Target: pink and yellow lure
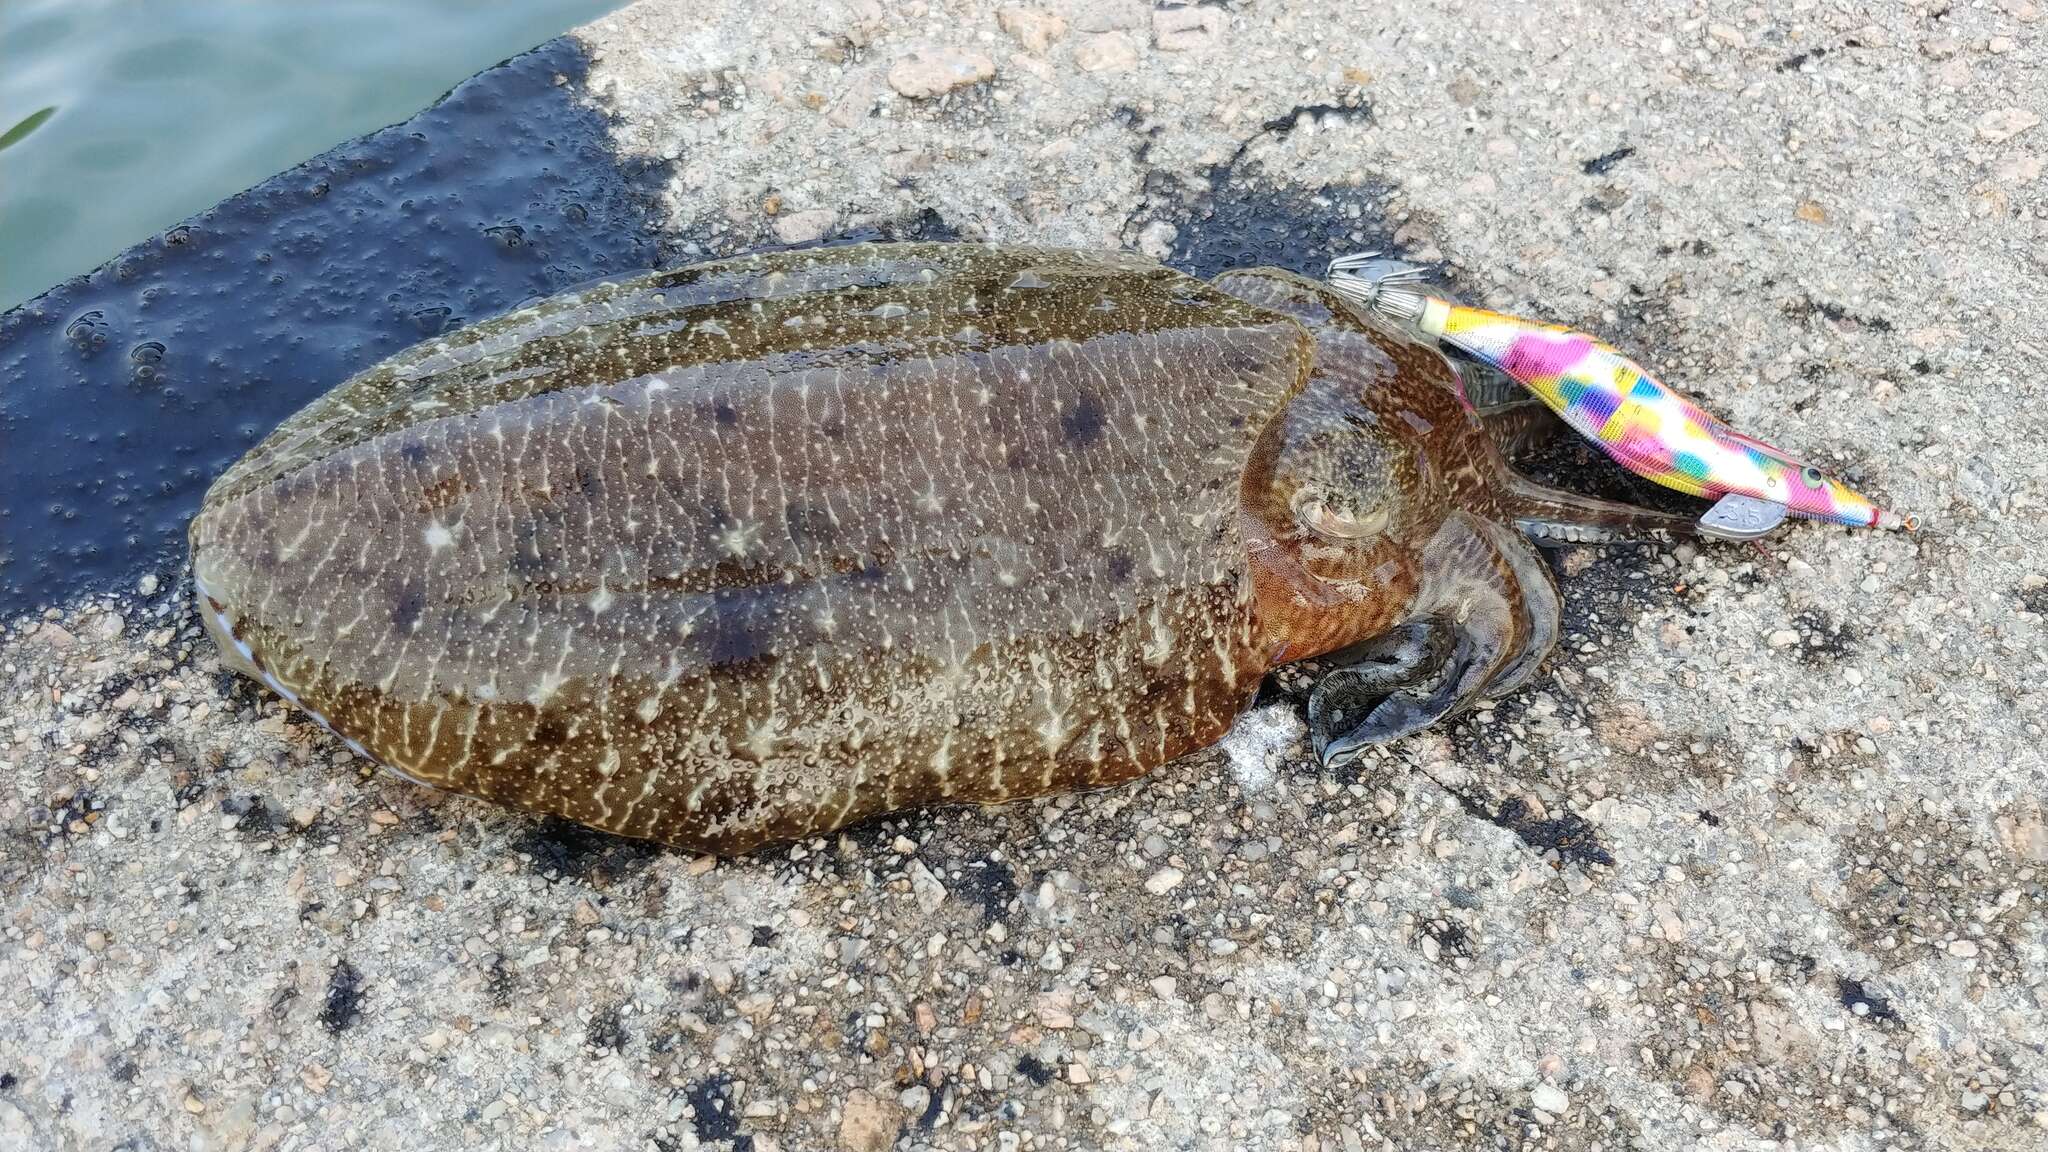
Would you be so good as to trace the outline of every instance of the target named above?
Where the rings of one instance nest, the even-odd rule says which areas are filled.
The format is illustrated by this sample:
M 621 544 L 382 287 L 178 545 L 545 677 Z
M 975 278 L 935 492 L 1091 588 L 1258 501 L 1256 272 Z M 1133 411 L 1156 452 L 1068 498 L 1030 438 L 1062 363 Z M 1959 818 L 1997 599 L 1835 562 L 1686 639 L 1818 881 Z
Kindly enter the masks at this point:
M 1421 270 L 1391 265 L 1368 254 L 1333 261 L 1328 282 L 1339 293 L 1386 318 L 1405 324 L 1507 375 L 1533 393 L 1574 429 L 1631 472 L 1677 491 L 1712 498 L 1735 494 L 1777 505 L 1796 515 L 1850 525 L 1913 530 L 1915 520 L 1881 508 L 1867 498 L 1778 449 L 1737 432 L 1597 338 L 1563 328 L 1451 303 L 1413 289 Z

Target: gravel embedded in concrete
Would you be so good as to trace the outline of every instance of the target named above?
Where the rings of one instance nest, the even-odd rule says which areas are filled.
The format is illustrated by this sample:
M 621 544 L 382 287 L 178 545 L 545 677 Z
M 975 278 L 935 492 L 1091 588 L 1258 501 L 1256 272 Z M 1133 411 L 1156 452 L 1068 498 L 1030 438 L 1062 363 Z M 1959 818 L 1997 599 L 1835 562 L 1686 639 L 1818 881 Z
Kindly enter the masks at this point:
M 731 862 L 663 854 L 366 775 L 341 746 L 257 688 L 220 673 L 175 571 L 7 625 L 0 639 L 0 1147 L 391 1148 L 881 1149 L 2038 1148 L 2048 1136 L 2048 918 L 2048 732 L 2048 417 L 2038 403 L 2048 252 L 2043 16 L 2034 2 L 1836 7 L 1603 3 L 1567 30 L 1525 5 L 713 4 L 652 0 L 582 30 L 622 150 L 672 164 L 667 221 L 681 257 L 933 219 L 964 237 L 1189 250 L 1211 214 L 1301 189 L 1303 210 L 1369 201 L 1356 232 L 1447 263 L 1466 299 L 1599 328 L 1745 429 L 1812 454 L 1925 522 L 1910 538 L 1799 524 L 1763 543 L 1561 552 L 1569 635 L 1533 687 L 1337 772 L 1314 766 L 1291 703 L 1265 704 L 1224 745 L 1120 790 L 986 812 L 930 812 Z M 963 84 L 906 96 L 891 71 L 918 52 Z

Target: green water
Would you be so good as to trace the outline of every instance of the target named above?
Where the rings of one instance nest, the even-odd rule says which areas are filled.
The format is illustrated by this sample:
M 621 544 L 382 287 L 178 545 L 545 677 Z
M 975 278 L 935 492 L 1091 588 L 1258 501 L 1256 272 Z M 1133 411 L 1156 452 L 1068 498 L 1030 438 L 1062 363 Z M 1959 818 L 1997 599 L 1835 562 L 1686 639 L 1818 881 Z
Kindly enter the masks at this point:
M 99 264 L 135 242 L 347 139 L 407 118 L 464 78 L 620 5 L 615 0 L 0 0 L 0 311 Z

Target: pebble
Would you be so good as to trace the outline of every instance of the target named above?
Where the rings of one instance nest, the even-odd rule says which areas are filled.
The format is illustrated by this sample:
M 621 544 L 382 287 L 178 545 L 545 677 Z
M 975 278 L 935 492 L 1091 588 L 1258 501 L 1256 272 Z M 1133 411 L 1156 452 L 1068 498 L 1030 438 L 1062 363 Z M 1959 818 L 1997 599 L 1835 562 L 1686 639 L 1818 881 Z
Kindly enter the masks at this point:
M 1680 944 L 1686 940 L 1686 928 L 1683 920 L 1675 908 L 1668 904 L 1659 903 L 1653 906 L 1653 913 L 1657 926 L 1657 934 L 1663 939 L 1671 943 Z
M 1957 939 L 1947 944 L 1947 950 L 1951 955 L 1961 958 L 1973 958 L 1979 954 L 1979 947 L 1974 941 L 1966 939 Z
M 1770 633 L 1767 639 L 1768 645 L 1773 648 L 1786 648 L 1798 644 L 1800 638 L 1798 632 L 1788 629 L 1779 629 Z
M 1563 1115 L 1570 1109 L 1570 1098 L 1567 1093 L 1550 1084 L 1539 1084 L 1531 1091 L 1531 1101 L 1534 1106 L 1557 1117 Z
M 998 10 L 998 26 L 1029 52 L 1042 55 L 1051 44 L 1064 36 L 1067 30 L 1066 19 L 1053 12 L 1019 6 L 1009 6 Z
M 1144 883 L 1145 890 L 1155 896 L 1163 896 L 1179 885 L 1184 878 L 1184 873 L 1178 868 L 1167 866 L 1160 869 L 1151 875 Z
M 1172 223 L 1161 220 L 1155 220 L 1148 223 L 1139 233 L 1137 245 L 1141 252 L 1157 260 L 1164 260 L 1171 255 L 1174 243 L 1178 237 L 1178 228 Z
M 76 636 L 53 621 L 49 621 L 40 625 L 34 635 L 36 640 L 52 649 L 63 650 L 68 649 L 76 643 Z
M 2010 107 L 1986 112 L 1977 119 L 1975 126 L 1977 134 L 1986 141 L 2000 143 L 2010 140 L 2032 129 L 2041 122 L 2041 115 L 2021 108 Z
M 887 72 L 887 83 L 898 93 L 911 99 L 929 99 L 968 85 L 990 80 L 995 76 L 995 63 L 986 55 L 977 51 L 927 47 L 913 50 L 898 59 Z
M 1075 1022 L 1072 1012 L 1074 997 L 1072 989 L 1060 988 L 1039 995 L 1035 1003 L 1036 1013 L 1041 1026 L 1054 1030 L 1065 1030 L 1073 1027 Z
M 837 1134 L 840 1148 L 846 1152 L 885 1152 L 892 1147 L 903 1116 L 900 1106 L 893 1101 L 886 1101 L 863 1089 L 857 1089 L 849 1094 L 843 1106 Z
M 1165 52 L 1179 52 L 1196 51 L 1214 46 L 1221 40 L 1226 18 L 1223 10 L 1207 6 L 1156 8 L 1152 14 L 1153 41 L 1156 48 Z
M 1086 37 L 1077 43 L 1074 50 L 1074 61 L 1082 71 L 1090 73 L 1123 72 L 1135 68 L 1138 58 L 1137 47 L 1130 37 L 1121 31 L 1109 31 Z
M 818 208 L 779 215 L 774 218 L 773 229 L 778 239 L 784 244 L 795 245 L 815 242 L 828 235 L 837 221 L 837 212 L 829 208 Z
M 137 591 L 139 595 L 146 597 L 154 595 L 159 587 L 159 579 L 154 573 L 148 573 L 139 578 L 137 585 Z
M 912 862 L 909 872 L 916 904 L 920 911 L 928 914 L 934 912 L 946 899 L 947 891 L 943 884 L 921 859 Z

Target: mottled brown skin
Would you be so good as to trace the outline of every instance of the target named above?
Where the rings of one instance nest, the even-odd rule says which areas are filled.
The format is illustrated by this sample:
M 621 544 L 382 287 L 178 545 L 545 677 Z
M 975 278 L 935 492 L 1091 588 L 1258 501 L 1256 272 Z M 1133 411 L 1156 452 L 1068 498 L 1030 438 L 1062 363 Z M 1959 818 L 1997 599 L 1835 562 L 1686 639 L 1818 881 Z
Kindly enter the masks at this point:
M 230 663 L 258 677 L 383 764 L 419 782 L 637 837 L 723 853 L 830 830 L 879 813 L 945 801 L 986 803 L 1120 783 L 1221 737 L 1274 664 L 1367 643 L 1358 674 L 1320 703 L 1319 744 L 1342 750 L 1391 737 L 1527 675 L 1556 635 L 1557 593 L 1514 524 L 1588 513 L 1509 475 L 1440 356 L 1371 329 L 1330 292 L 1285 272 L 1233 272 L 1206 284 L 1125 254 L 894 244 L 783 254 L 683 269 L 559 298 L 414 349 L 355 378 L 289 420 L 216 483 L 190 531 L 201 612 Z M 1449 700 L 1413 688 L 1463 660 L 1472 681 Z M 1461 638 L 1460 656 L 1414 669 L 1428 629 Z

